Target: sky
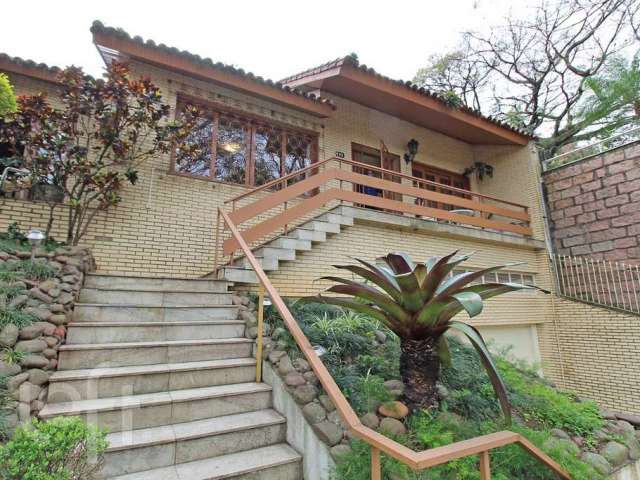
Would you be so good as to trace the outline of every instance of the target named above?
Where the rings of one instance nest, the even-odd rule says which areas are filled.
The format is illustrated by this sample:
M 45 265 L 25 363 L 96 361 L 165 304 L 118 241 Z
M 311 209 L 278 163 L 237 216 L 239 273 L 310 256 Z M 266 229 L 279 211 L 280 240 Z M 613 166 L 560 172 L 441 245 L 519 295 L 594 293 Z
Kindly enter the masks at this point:
M 392 78 L 410 80 L 430 54 L 442 53 L 455 44 L 461 31 L 485 29 L 507 15 L 510 8 L 525 9 L 526 0 L 396 0 L 392 1 L 334 0 L 310 1 L 272 0 L 253 1 L 243 0 L 174 0 L 170 1 L 102 0 L 57 0 L 51 1 L 21 0 L 5 3 L 2 8 L 4 20 L 0 29 L 0 52 L 61 67 L 75 64 L 94 76 L 101 73 L 103 64 L 91 40 L 89 29 L 95 19 L 102 21 L 105 25 L 122 28 L 131 35 L 135 35 L 242 68 L 264 77 L 276 80 L 353 52 L 357 53 L 361 62 Z

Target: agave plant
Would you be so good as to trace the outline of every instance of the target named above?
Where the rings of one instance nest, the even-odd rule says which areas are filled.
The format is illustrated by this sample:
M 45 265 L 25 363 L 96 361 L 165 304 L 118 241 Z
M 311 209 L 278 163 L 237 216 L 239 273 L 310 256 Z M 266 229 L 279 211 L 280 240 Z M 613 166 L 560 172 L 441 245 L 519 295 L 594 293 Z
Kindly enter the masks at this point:
M 375 286 L 365 283 L 332 276 L 322 278 L 339 283 L 327 289 L 325 293 L 347 295 L 342 297 L 320 295 L 304 298 L 304 302 L 319 302 L 335 305 L 368 315 L 379 320 L 399 336 L 401 344 L 400 374 L 405 385 L 404 400 L 412 412 L 419 410 L 438 407 L 439 401 L 436 383 L 439 378 L 441 365 L 450 364 L 450 353 L 445 333 L 451 329 L 457 330 L 466 336 L 477 351 L 487 371 L 507 421 L 511 421 L 510 407 L 505 387 L 484 341 L 477 329 L 470 325 L 452 318 L 463 310 L 471 317 L 478 315 L 483 309 L 483 300 L 505 293 L 533 287 L 512 283 L 494 283 L 472 284 L 486 274 L 514 264 L 502 265 L 477 271 L 453 275 L 454 268 L 468 259 L 470 255 L 457 256 L 457 250 L 449 255 L 431 258 L 423 263 L 415 262 L 405 253 L 391 253 L 382 258 L 386 266 L 373 264 L 357 258 L 360 265 L 335 265 L 339 269 L 349 271 Z

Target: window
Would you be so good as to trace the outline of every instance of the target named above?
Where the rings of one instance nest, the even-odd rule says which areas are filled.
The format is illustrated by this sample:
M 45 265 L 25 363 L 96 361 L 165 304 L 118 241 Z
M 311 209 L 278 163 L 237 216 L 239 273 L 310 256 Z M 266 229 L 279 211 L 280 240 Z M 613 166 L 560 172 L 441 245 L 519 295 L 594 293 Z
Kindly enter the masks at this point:
M 459 189 L 470 190 L 470 184 L 468 179 L 464 175 L 444 170 L 438 169 L 414 162 L 412 165 L 412 176 L 434 182 L 436 182 L 444 186 L 452 186 Z M 457 196 L 463 198 L 471 198 L 470 196 L 460 192 L 433 185 L 414 182 L 414 186 L 432 191 L 436 191 L 440 193 Z M 427 201 L 426 206 L 434 208 L 449 210 L 457 209 L 458 207 L 433 201 Z M 421 202 L 423 205 L 425 202 Z
M 214 179 L 220 181 L 251 186 L 262 185 L 306 167 L 317 160 L 317 136 L 311 133 L 297 131 L 283 126 L 275 125 L 265 119 L 260 119 L 199 105 L 204 114 L 194 130 L 184 142 L 175 149 L 174 158 L 174 171 L 179 174 Z M 290 179 L 289 184 L 306 177 L 303 175 Z M 178 109 L 183 109 L 186 103 L 180 103 Z
M 483 283 L 493 283 L 497 282 L 502 283 L 513 283 L 522 284 L 528 286 L 535 286 L 534 275 L 520 272 L 498 271 L 500 272 L 489 272 L 478 279 L 470 283 L 472 285 Z M 448 275 L 450 277 L 474 271 L 473 269 L 456 268 Z

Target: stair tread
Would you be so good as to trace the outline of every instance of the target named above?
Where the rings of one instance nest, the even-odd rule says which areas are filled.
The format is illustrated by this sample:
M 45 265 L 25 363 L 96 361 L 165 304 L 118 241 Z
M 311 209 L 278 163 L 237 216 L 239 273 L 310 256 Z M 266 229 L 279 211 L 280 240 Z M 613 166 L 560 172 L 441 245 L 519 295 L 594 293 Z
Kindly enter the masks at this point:
M 133 322 L 104 321 L 98 322 L 73 322 L 67 325 L 69 327 L 136 327 L 134 326 L 143 327 L 179 326 L 186 326 L 193 325 L 197 326 L 214 325 L 234 325 L 245 324 L 245 321 L 234 319 L 216 319 L 212 320 L 208 320 L 192 321 L 188 320 L 184 321 L 174 321 L 152 322 L 147 321 Z
M 184 281 L 205 282 L 209 282 L 211 281 L 223 283 L 231 283 L 223 280 L 208 279 L 204 279 L 199 277 L 180 277 L 158 276 L 146 276 L 126 275 L 122 275 L 106 273 L 102 273 L 98 271 L 99 272 L 91 272 L 87 273 L 87 276 L 96 277 L 124 278 L 130 279 L 151 280 L 177 280 Z
M 133 288 L 112 287 L 98 286 L 91 286 L 87 287 L 83 287 L 83 290 L 90 290 L 114 292 L 132 293 L 133 294 L 137 292 L 150 293 L 161 293 L 184 294 L 192 294 L 215 295 L 230 295 L 233 293 L 229 292 L 203 291 L 195 290 L 181 290 L 163 289 L 153 290 Z
M 140 429 L 131 431 L 110 433 L 107 437 L 109 443 L 108 452 L 117 451 L 132 448 L 137 448 L 160 444 L 192 439 L 257 428 L 284 423 L 286 419 L 273 409 L 266 409 L 256 411 L 211 418 L 163 426 Z
M 157 341 L 137 342 L 115 343 L 74 344 L 66 344 L 60 346 L 60 351 L 81 350 L 94 350 L 123 348 L 148 348 L 166 346 L 178 346 L 201 345 L 229 344 L 238 343 L 252 343 L 253 340 L 245 338 L 228 338 L 201 340 L 175 340 Z
M 197 370 L 224 368 L 247 366 L 254 366 L 256 362 L 254 358 L 249 357 L 245 358 L 238 358 L 177 363 L 170 363 L 134 366 L 110 367 L 69 370 L 62 370 L 54 372 L 48 381 L 52 382 L 57 382 L 89 379 L 108 378 L 135 375 L 182 372 Z
M 116 477 L 112 477 L 112 480 L 217 480 L 232 477 L 246 473 L 259 471 L 269 468 L 291 463 L 299 462 L 302 456 L 287 444 L 277 444 L 269 446 L 207 459 L 154 469 Z
M 235 384 L 196 388 L 155 393 L 73 401 L 47 404 L 40 413 L 41 418 L 45 418 L 57 415 L 71 415 L 92 412 L 110 411 L 131 408 L 139 408 L 177 402 L 183 402 L 211 398 L 265 392 L 271 391 L 271 387 L 263 383 L 248 382 Z
M 79 302 L 74 305 L 77 307 L 89 306 L 90 307 L 97 307 L 140 308 L 157 308 L 174 309 L 213 308 L 238 308 L 237 305 L 229 304 L 222 304 L 204 305 L 200 304 L 188 305 L 165 305 L 155 304 L 151 305 L 145 304 L 134 304 L 126 303 L 122 304 L 116 303 L 101 303 Z

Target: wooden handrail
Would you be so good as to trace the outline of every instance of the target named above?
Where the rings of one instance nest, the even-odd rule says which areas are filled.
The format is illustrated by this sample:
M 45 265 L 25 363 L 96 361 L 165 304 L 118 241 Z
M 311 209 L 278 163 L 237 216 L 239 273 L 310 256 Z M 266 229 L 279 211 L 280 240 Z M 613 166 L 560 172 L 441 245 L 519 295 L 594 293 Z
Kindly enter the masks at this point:
M 443 464 L 455 459 L 477 454 L 481 455 L 481 474 L 483 480 L 488 480 L 490 476 L 488 453 L 491 449 L 510 444 L 517 444 L 556 473 L 560 479 L 571 480 L 570 476 L 561 466 L 519 434 L 507 431 L 495 433 L 420 452 L 416 452 L 362 424 L 360 420 L 326 368 L 276 289 L 270 281 L 238 229 L 227 213 L 219 208 L 219 213 L 224 223 L 239 246 L 274 305 L 280 314 L 284 323 L 328 396 L 331 400 L 344 423 L 354 435 L 366 442 L 372 447 L 372 480 L 381 479 L 379 453 L 383 452 L 414 469 L 422 469 Z
M 297 177 L 310 170 L 316 169 L 330 162 L 336 162 L 340 164 L 346 164 L 372 171 L 375 171 L 387 176 L 392 176 L 406 179 L 420 184 L 433 186 L 445 190 L 459 193 L 468 196 L 472 196 L 513 206 L 521 208 L 527 212 L 528 206 L 502 199 L 460 188 L 416 177 L 399 172 L 382 168 L 351 160 L 342 159 L 334 157 L 328 159 L 318 162 L 279 178 L 273 180 L 225 201 L 224 204 L 232 203 L 263 190 Z

